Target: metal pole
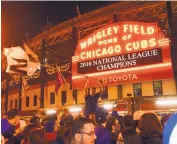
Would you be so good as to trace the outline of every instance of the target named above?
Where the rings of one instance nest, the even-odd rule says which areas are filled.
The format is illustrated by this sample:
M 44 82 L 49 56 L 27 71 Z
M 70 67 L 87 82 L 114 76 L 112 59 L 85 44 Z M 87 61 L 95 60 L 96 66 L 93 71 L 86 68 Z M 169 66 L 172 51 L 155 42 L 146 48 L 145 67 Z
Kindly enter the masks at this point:
M 44 67 L 45 63 L 45 56 L 46 46 L 45 45 L 46 43 L 44 38 L 42 41 L 41 57 L 41 65 L 42 63 L 41 68 L 40 75 L 41 85 L 40 100 L 40 108 L 44 108 L 44 95 L 45 81 L 45 65 Z
M 134 113 L 134 97 L 131 98 L 132 108 L 132 116 Z
M 5 103 L 5 110 L 7 114 L 8 111 L 8 98 L 9 84 L 9 75 L 10 74 L 6 73 L 6 90 L 5 94 L 6 92 Z
M 20 76 L 19 89 L 19 99 L 18 108 L 21 112 L 22 108 L 21 110 L 22 98 L 22 76 Z
M 176 87 L 176 92 L 177 90 L 177 67 L 176 60 L 175 60 L 177 52 L 176 51 L 176 42 L 175 38 L 176 40 L 176 35 L 175 28 L 173 28 L 172 18 L 173 20 L 172 8 L 171 3 L 172 3 L 171 1 L 167 1 L 166 4 L 167 10 L 168 26 L 169 37 L 171 38 L 171 44 L 170 48 L 171 54 L 172 63 L 173 73 L 175 81 Z
M 167 6 L 167 11 L 168 21 L 168 25 L 170 29 L 171 32 L 172 24 L 172 14 L 171 1 L 168 1 L 166 2 Z M 170 35 L 171 37 L 171 33 L 170 31 Z
M 118 16 L 119 15 L 115 14 L 114 13 L 113 18 L 114 23 L 118 23 Z

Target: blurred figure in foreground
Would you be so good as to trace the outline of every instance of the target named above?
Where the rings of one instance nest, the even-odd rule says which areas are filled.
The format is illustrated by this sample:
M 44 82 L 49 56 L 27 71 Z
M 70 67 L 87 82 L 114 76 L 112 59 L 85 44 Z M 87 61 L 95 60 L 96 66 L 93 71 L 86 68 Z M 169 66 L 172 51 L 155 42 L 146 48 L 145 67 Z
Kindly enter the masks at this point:
M 98 108 L 95 114 L 97 125 L 95 128 L 95 134 L 97 138 L 96 140 L 96 144 L 110 144 L 111 142 L 111 132 L 106 128 L 106 124 L 108 116 L 108 113 L 104 108 L 100 107 L 101 108 Z
M 45 118 L 43 123 L 44 127 L 44 131 L 47 132 L 51 133 L 54 132 L 55 128 L 55 123 L 57 120 L 57 114 L 50 114 L 52 115 L 47 115 Z
M 12 143 L 19 144 L 20 142 L 20 138 L 21 132 L 20 125 L 19 110 L 15 108 L 13 108 L 9 110 L 7 114 L 7 117 L 3 117 L 1 120 L 1 132 L 4 137 L 6 140 L 6 144 L 10 144 Z
M 34 128 L 36 129 L 32 129 L 29 134 L 29 139 L 28 144 L 47 144 L 46 140 L 45 142 L 44 131 L 39 128 Z
M 140 131 L 140 135 L 142 136 L 142 144 L 162 144 L 162 127 L 160 122 L 157 116 L 153 113 L 145 113 L 145 115 L 144 113 L 140 119 L 138 126 Z
M 73 123 L 74 117 L 70 114 L 66 115 L 64 115 L 61 120 L 60 123 L 60 125 L 57 133 L 57 137 L 56 142 L 57 140 L 58 144 L 70 144 L 71 140 L 70 136 L 72 123 Z
M 117 118 L 113 116 L 112 116 L 108 118 L 108 120 L 106 124 L 106 128 L 110 131 L 111 135 L 111 144 L 117 144 L 118 139 L 118 135 L 120 131 L 119 131 L 118 133 L 118 129 L 120 130 L 120 124 L 118 122 Z M 119 125 L 119 128 L 118 127 Z
M 124 143 L 125 144 L 141 144 L 141 140 L 134 127 L 133 126 L 133 116 L 131 115 L 125 115 L 123 119 L 123 126 L 121 127 L 121 131 Z
M 23 134 L 23 138 L 21 144 L 25 144 L 29 141 L 28 140 L 30 134 L 30 131 L 36 128 L 40 128 L 42 127 L 38 124 L 34 123 L 31 123 L 27 125 L 24 129 Z

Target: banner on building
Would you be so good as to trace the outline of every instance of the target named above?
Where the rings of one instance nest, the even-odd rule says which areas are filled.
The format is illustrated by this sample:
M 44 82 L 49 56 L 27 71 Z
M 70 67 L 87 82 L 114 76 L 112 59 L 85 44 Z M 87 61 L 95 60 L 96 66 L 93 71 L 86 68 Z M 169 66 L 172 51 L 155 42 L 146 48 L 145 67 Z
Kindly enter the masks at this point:
M 25 50 L 27 50 L 28 51 L 24 51 L 23 48 L 19 47 L 20 46 L 8 48 L 4 48 L 4 54 L 7 58 L 7 66 L 6 71 L 7 73 L 11 73 L 28 74 L 26 75 L 31 76 L 37 71 L 35 70 L 40 69 L 40 64 L 36 54 L 33 54 L 35 53 L 26 46 L 28 45 L 25 45 Z

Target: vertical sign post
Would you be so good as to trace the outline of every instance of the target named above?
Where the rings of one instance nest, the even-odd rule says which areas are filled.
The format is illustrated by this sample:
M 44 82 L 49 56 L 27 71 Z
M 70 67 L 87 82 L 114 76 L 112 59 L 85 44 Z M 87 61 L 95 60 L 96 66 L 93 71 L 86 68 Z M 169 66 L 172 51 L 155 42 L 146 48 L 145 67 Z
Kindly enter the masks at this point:
M 45 81 L 45 65 L 44 67 L 45 63 L 45 58 L 46 44 L 45 39 L 44 38 L 42 41 L 42 47 L 41 52 L 42 50 L 41 54 L 42 52 L 41 57 L 41 74 L 40 75 L 41 85 L 40 100 L 40 108 L 44 108 L 44 95 Z

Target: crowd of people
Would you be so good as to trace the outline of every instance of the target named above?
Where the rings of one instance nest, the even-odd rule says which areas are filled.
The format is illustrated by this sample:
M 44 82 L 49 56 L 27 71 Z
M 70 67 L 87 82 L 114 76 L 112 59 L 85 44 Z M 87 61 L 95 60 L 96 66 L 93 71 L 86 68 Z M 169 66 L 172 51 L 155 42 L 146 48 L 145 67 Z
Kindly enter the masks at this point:
M 93 87 L 91 94 L 89 90 L 86 91 L 85 100 L 85 110 L 84 114 L 79 114 L 76 116 L 69 114 L 63 114 L 59 120 L 56 114 L 50 115 L 42 119 L 36 115 L 32 117 L 28 123 L 22 124 L 20 121 L 19 110 L 14 108 L 9 110 L 7 114 L 1 117 L 1 144 L 162 144 L 162 133 L 164 124 L 155 113 L 144 113 L 138 118 L 132 115 L 128 115 L 122 116 L 117 112 L 116 107 L 112 109 L 112 113 L 108 113 L 104 108 L 98 106 L 98 100 L 101 96 L 102 91 L 96 93 L 96 89 Z

